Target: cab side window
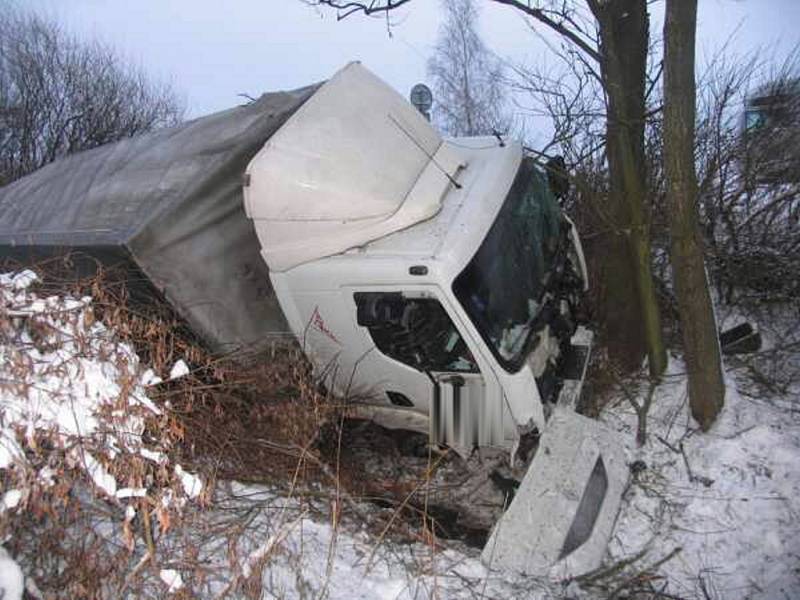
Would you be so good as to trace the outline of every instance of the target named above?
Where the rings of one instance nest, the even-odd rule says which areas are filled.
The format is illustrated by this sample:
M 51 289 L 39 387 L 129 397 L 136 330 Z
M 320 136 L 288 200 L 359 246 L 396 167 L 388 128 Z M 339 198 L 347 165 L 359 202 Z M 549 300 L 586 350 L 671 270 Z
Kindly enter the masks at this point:
M 397 292 L 356 292 L 354 296 L 357 309 L 357 323 L 367 328 L 375 345 L 381 353 L 422 372 L 479 372 L 474 358 L 446 311 L 436 299 L 419 297 L 408 298 Z

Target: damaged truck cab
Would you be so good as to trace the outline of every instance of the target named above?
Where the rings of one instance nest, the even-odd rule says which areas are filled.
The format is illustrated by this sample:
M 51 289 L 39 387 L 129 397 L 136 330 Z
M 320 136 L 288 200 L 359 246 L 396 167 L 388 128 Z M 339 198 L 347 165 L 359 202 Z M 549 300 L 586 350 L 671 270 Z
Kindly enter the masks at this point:
M 280 273 L 271 269 L 273 285 L 290 325 L 328 387 L 337 394 L 371 406 L 362 410 L 384 426 L 418 430 L 431 435 L 431 441 L 467 451 L 478 445 L 514 446 L 521 429 L 536 427 L 543 431 L 547 406 L 557 398 L 558 371 L 576 328 L 572 308 L 586 280 L 574 230 L 548 191 L 543 177 L 523 155 L 519 144 L 499 145 L 493 137 L 459 141 L 459 166 L 453 170 L 452 183 L 443 176 L 440 212 L 425 221 L 340 253 L 304 263 Z
M 514 455 L 522 435 L 537 431 L 542 445 L 551 437 L 570 439 L 570 428 L 598 425 L 574 413 L 589 354 L 592 334 L 576 321 L 576 303 L 588 284 L 583 254 L 575 227 L 562 211 L 548 188 L 546 178 L 518 143 L 494 137 L 445 140 L 399 95 L 357 63 L 351 63 L 327 82 L 272 136 L 248 165 L 244 188 L 245 212 L 253 221 L 276 295 L 287 321 L 324 384 L 336 394 L 355 403 L 357 413 L 387 427 L 425 432 L 434 445 L 446 445 L 465 455 L 477 447 L 503 447 Z M 573 507 L 556 533 L 548 533 L 553 523 L 536 523 L 526 499 L 516 498 L 503 520 L 521 519 L 539 542 L 524 557 L 505 540 L 499 523 L 490 541 L 506 566 L 541 575 L 593 537 L 601 552 L 568 568 L 568 572 L 590 568 L 602 555 L 619 503 L 609 497 L 609 469 L 616 480 L 625 463 L 602 441 L 586 451 L 578 480 L 569 484 Z M 548 422 L 560 422 L 564 431 L 548 435 Z M 577 521 L 584 525 L 567 540 Z M 597 527 L 601 515 L 611 522 Z M 566 479 L 571 465 L 561 465 Z
M 248 167 L 245 206 L 257 229 L 273 285 L 287 320 L 324 383 L 338 395 L 370 406 L 363 410 L 385 426 L 429 432 L 432 442 L 468 452 L 475 446 L 514 446 L 522 430 L 544 429 L 546 413 L 558 399 L 567 359 L 588 355 L 588 330 L 576 333 L 575 304 L 588 282 L 578 235 L 548 189 L 546 178 L 516 143 L 486 137 L 444 141 L 414 109 L 359 65 L 352 64 L 326 84 L 268 142 Z M 326 110 L 338 115 L 338 130 L 322 136 L 315 125 L 326 120 Z M 354 123 L 345 123 L 333 99 L 349 105 L 365 103 L 351 113 Z M 299 141 L 316 135 L 325 147 Z M 384 114 L 375 107 L 400 99 Z M 582 338 L 583 347 L 573 348 L 572 337 Z

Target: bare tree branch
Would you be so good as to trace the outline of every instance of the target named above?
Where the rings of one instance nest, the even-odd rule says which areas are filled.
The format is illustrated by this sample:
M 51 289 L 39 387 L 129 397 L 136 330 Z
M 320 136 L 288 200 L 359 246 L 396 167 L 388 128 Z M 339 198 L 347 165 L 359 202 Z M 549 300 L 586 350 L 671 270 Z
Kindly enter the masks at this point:
M 570 19 L 564 18 L 563 20 L 557 21 L 550 17 L 546 11 L 540 8 L 533 7 L 529 3 L 518 0 L 490 0 L 494 2 L 512 7 L 537 20 L 563 36 L 584 52 L 595 61 L 599 63 L 601 59 L 600 55 L 597 49 L 592 47 L 588 42 L 582 39 L 576 29 L 571 29 L 564 24 L 565 21 L 573 24 Z
M 387 14 L 391 11 L 411 1 L 409 0 L 387 0 L 383 2 L 376 0 L 369 2 L 355 2 L 335 0 L 312 0 L 311 5 L 318 5 L 327 6 L 337 10 L 337 20 L 342 20 L 356 13 L 360 12 L 367 16 L 383 13 Z
M 592 47 L 592 43 L 583 38 L 588 37 L 584 30 L 566 9 L 566 4 L 561 10 L 555 11 L 533 6 L 528 2 L 524 2 L 520 0 L 490 0 L 493 2 L 511 7 L 536 20 L 563 36 L 594 60 L 600 63 L 600 55 L 596 47 Z M 337 10 L 337 19 L 342 20 L 356 13 L 361 13 L 368 16 L 378 14 L 387 14 L 411 0 L 373 0 L 369 2 L 355 2 L 339 0 L 307 0 L 313 6 L 326 6 Z

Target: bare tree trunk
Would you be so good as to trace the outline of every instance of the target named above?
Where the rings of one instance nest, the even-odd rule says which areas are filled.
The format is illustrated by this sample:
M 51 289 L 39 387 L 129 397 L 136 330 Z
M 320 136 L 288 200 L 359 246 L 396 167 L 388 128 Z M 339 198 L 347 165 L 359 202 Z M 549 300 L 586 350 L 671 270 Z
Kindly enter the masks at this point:
M 664 150 L 670 220 L 672 264 L 689 382 L 689 397 L 692 414 L 704 431 L 710 427 L 723 405 L 725 391 L 721 370 L 718 336 L 704 263 L 704 255 L 697 214 L 697 185 L 694 158 L 694 137 L 696 89 L 694 72 L 697 0 L 667 0 L 664 31 L 665 45 L 664 74 Z
M 590 5 L 599 25 L 601 42 L 601 72 L 607 96 L 607 151 L 611 181 L 610 188 L 615 231 L 609 245 L 617 259 L 611 258 L 607 282 L 616 289 L 609 290 L 616 305 L 607 307 L 608 328 L 620 328 L 610 339 L 612 355 L 619 355 L 614 346 L 616 335 L 628 342 L 633 360 L 640 360 L 646 350 L 651 376 L 659 377 L 666 367 L 667 357 L 662 335 L 659 311 L 652 275 L 644 139 L 645 113 L 645 79 L 647 59 L 649 22 L 645 0 L 614 0 L 603 3 L 591 1 Z

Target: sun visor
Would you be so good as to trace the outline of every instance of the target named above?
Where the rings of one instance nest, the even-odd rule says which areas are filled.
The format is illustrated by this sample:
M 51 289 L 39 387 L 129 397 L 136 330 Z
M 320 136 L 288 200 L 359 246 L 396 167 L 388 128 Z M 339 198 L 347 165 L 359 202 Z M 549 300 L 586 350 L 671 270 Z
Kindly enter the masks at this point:
M 341 252 L 428 219 L 437 213 L 454 176 L 463 162 L 453 148 L 443 143 L 438 133 L 403 97 L 358 63 L 350 63 L 319 89 L 265 144 L 248 165 L 244 191 L 246 213 L 253 220 L 269 269 L 284 271 L 302 263 Z

